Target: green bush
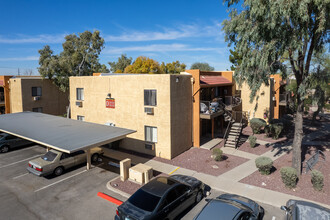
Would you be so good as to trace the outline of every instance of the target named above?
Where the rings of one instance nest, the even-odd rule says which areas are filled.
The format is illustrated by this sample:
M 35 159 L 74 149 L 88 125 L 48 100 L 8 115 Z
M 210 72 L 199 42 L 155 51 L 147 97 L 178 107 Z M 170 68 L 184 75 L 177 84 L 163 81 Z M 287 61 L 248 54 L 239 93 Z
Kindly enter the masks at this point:
M 325 104 L 324 107 L 325 109 L 330 110 L 330 104 Z
M 249 140 L 250 147 L 253 148 L 256 146 L 256 142 L 257 138 L 254 136 L 249 136 L 248 140 Z
M 266 126 L 266 121 L 262 119 L 258 118 L 254 118 L 250 120 L 250 125 L 252 129 L 254 134 L 257 134 L 261 133 L 262 129 Z
M 324 178 L 323 174 L 320 171 L 314 170 L 311 173 L 311 181 L 313 185 L 313 188 L 318 191 L 321 191 L 323 189 L 324 183 Z
M 258 157 L 255 161 L 256 166 L 261 174 L 264 175 L 269 175 L 272 167 L 273 165 L 273 161 L 268 157 L 267 157 L 261 156 L 263 157 Z
M 270 125 L 266 125 L 264 129 L 265 135 L 266 137 L 270 137 L 271 135 L 271 129 Z
M 221 149 L 217 148 L 216 148 L 214 149 L 213 150 L 213 157 L 215 161 L 222 161 L 223 159 L 223 151 Z
M 284 126 L 283 127 L 283 123 L 275 123 L 277 124 L 272 124 L 271 126 L 271 130 L 270 128 L 272 136 L 274 139 L 278 139 L 282 131 Z
M 287 188 L 295 188 L 297 183 L 298 176 L 297 174 L 297 170 L 295 168 L 289 167 L 282 167 L 280 170 L 281 177 L 283 182 Z

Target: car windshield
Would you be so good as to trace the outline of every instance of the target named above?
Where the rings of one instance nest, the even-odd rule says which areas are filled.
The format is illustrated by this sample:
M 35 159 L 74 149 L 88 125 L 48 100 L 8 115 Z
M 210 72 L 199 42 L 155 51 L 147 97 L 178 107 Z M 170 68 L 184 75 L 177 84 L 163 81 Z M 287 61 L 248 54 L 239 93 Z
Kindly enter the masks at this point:
M 128 200 L 131 203 L 135 206 L 141 209 L 146 211 L 151 212 L 155 209 L 161 198 L 161 197 L 156 196 L 149 193 L 141 189 L 138 190 L 138 191 L 131 196 Z
M 41 156 L 42 159 L 46 161 L 53 161 L 57 155 L 57 154 L 51 151 L 48 151 L 45 155 Z

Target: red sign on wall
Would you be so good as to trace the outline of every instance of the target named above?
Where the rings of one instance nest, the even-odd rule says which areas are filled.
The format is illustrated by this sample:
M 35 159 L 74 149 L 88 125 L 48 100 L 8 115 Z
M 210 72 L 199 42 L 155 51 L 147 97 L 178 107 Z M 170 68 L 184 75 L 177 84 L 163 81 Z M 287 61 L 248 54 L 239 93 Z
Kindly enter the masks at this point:
M 115 99 L 113 98 L 107 98 L 106 101 L 106 108 L 115 108 Z

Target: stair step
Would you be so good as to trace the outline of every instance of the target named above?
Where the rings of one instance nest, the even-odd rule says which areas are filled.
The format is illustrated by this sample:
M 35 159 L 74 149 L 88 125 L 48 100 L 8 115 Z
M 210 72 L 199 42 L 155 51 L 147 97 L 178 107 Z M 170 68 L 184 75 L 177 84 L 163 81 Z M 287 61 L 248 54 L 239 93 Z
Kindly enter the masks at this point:
M 235 137 L 228 137 L 227 140 L 235 141 L 237 138 Z
M 240 123 L 235 123 L 231 126 L 242 126 L 242 124 Z
M 230 144 L 235 145 L 237 143 L 234 141 L 229 141 L 229 139 L 226 143 L 226 144 Z
M 241 130 L 241 128 L 239 127 L 232 127 L 231 130 Z
M 235 136 L 240 134 L 240 131 L 231 131 L 230 130 L 229 135 L 234 135 Z
M 235 148 L 236 146 L 233 144 L 225 144 L 225 147 L 231 147 Z

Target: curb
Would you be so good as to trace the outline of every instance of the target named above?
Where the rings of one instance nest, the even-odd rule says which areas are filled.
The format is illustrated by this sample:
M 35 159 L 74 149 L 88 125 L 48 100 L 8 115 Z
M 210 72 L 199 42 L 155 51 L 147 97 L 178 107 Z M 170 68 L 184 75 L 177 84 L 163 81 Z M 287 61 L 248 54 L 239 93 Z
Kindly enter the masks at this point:
M 119 176 L 107 182 L 106 187 L 107 189 L 120 195 L 126 198 L 129 198 L 131 195 L 120 190 L 113 187 L 113 185 L 112 187 L 110 183 L 115 180 L 121 177 Z

